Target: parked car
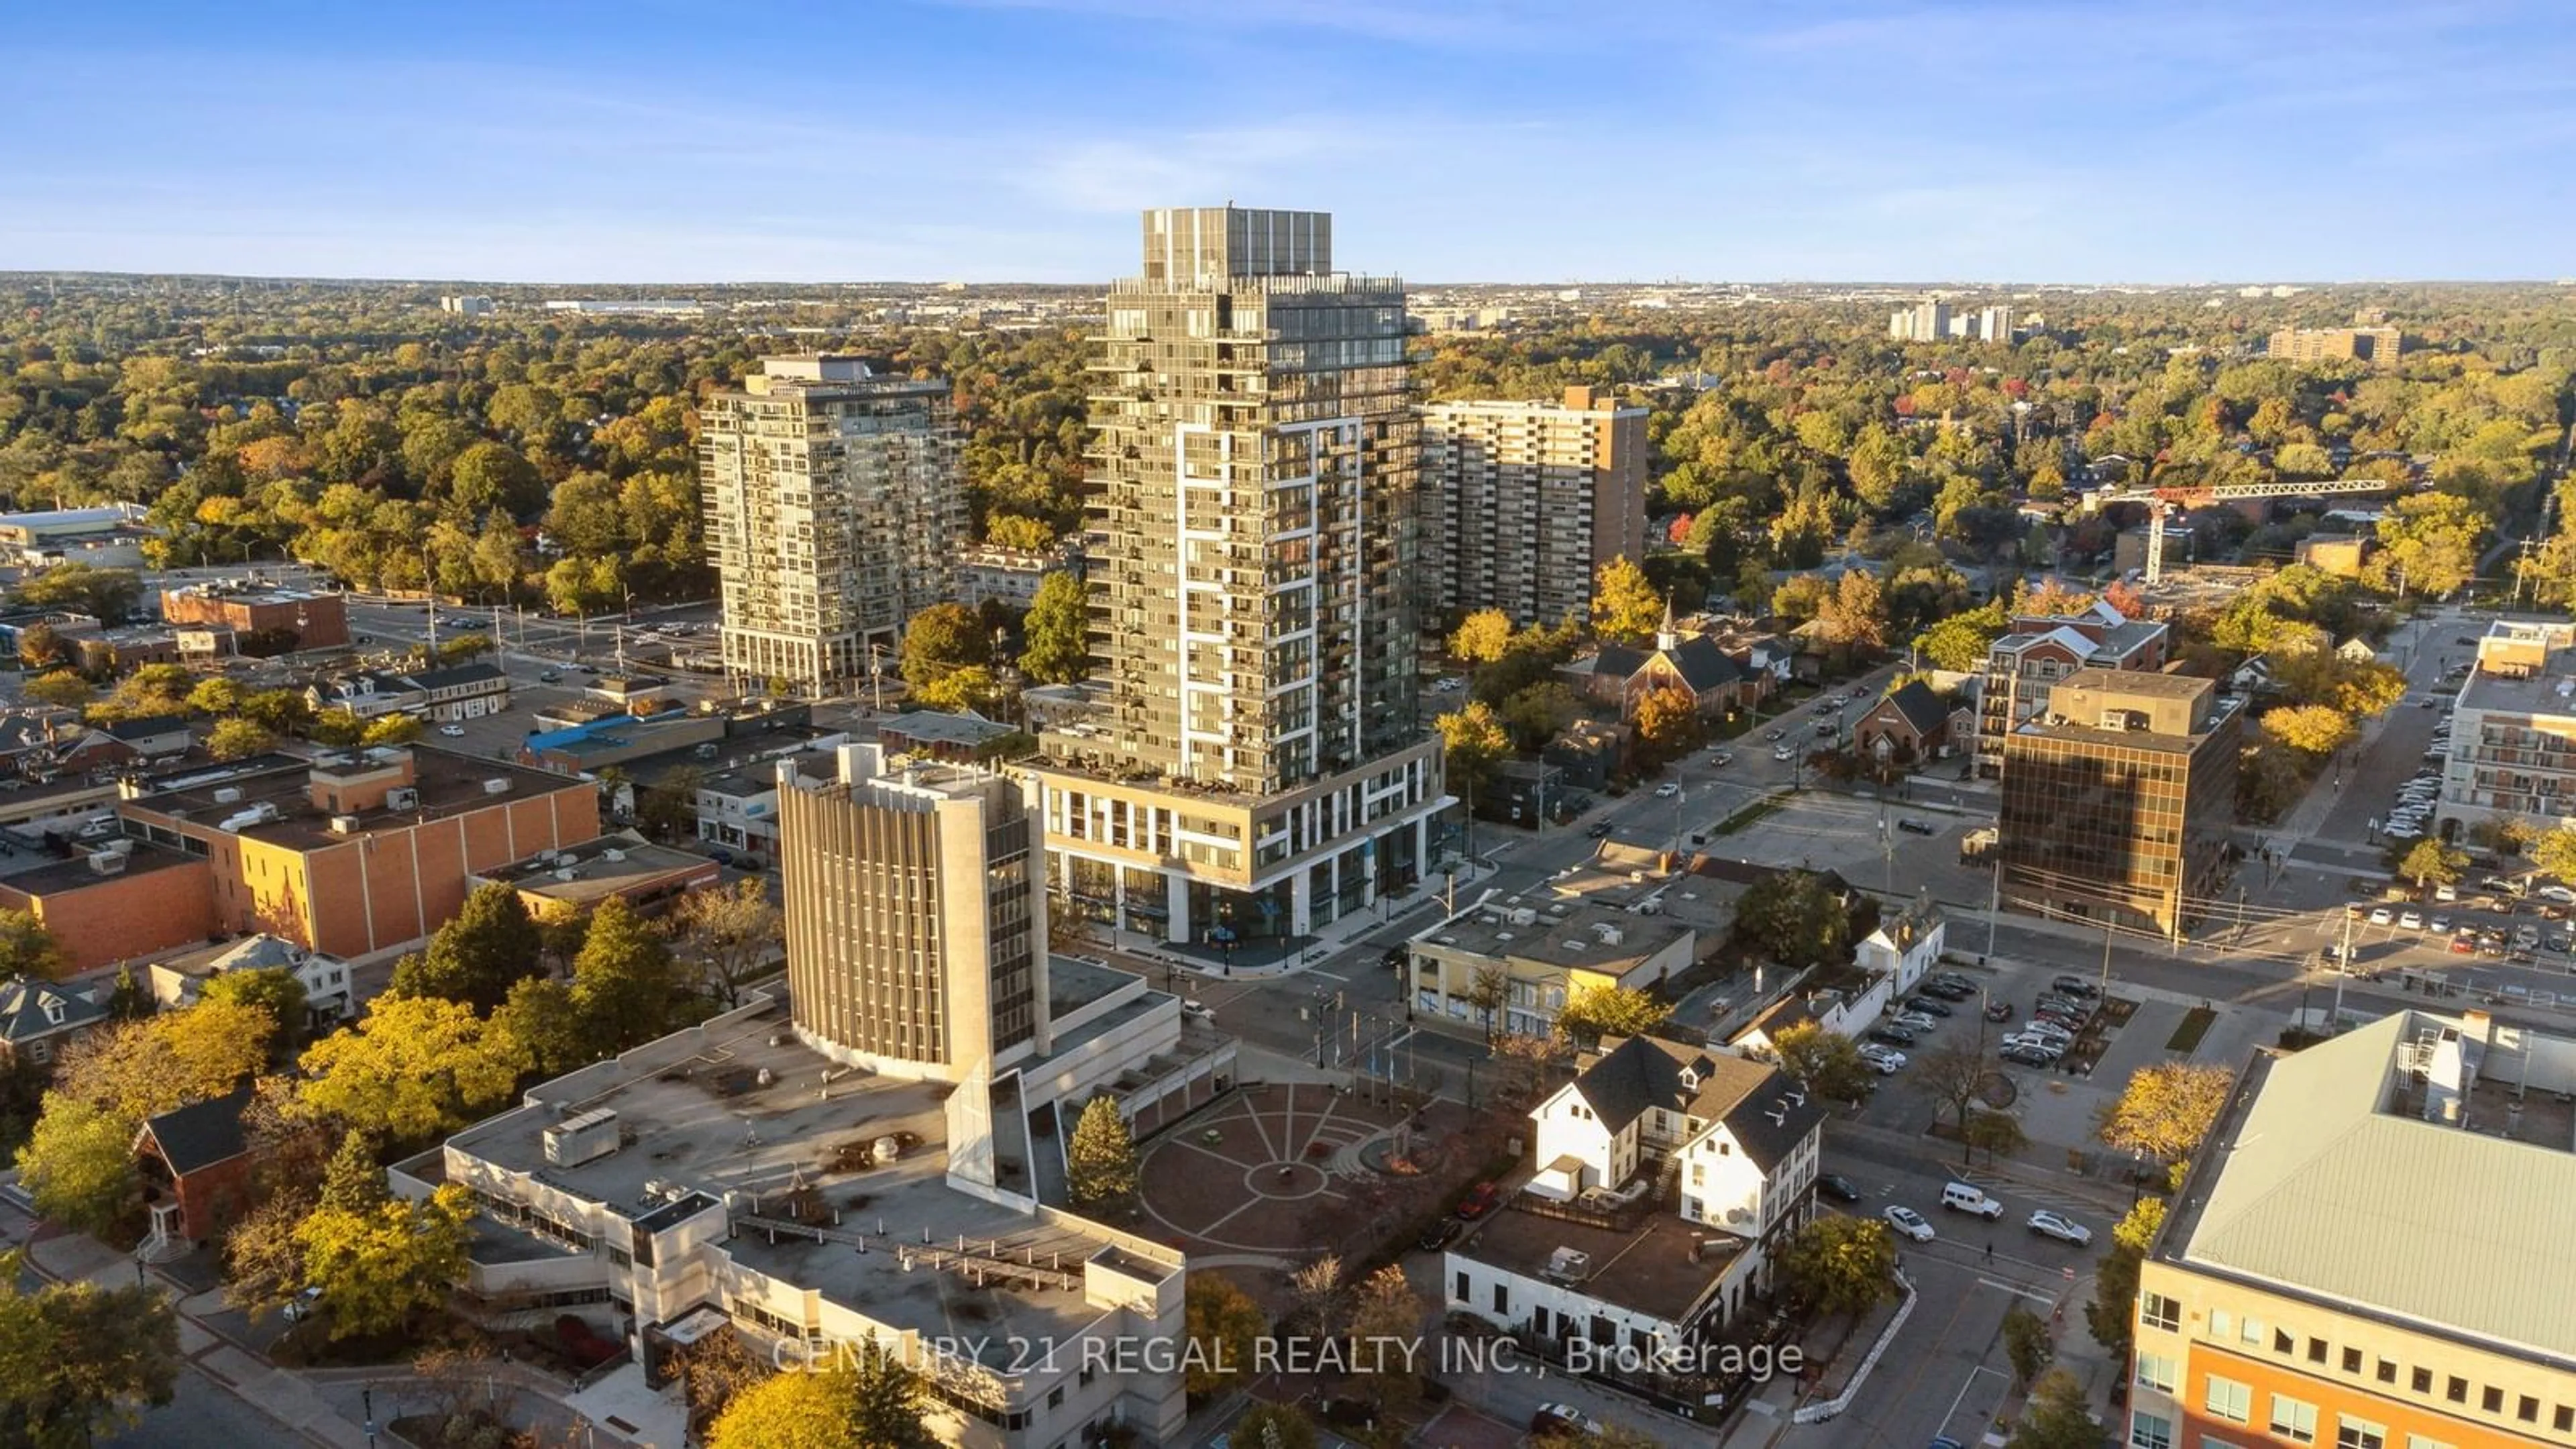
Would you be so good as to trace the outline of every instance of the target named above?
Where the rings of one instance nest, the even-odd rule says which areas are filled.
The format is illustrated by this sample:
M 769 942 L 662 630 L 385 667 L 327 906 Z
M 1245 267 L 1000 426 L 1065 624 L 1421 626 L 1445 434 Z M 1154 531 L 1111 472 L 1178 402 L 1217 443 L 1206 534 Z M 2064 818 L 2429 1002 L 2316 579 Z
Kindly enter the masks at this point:
M 1927 822 L 1912 818 L 1900 818 L 1897 822 L 1897 828 L 1902 831 L 1914 834 L 1926 836 L 1937 834 L 1937 827 Z
M 2027 1053 L 2045 1054 L 2051 1061 L 2063 1055 L 2064 1049 L 2063 1044 L 2053 1039 L 2024 1032 L 2006 1036 L 2001 1044 L 2004 1051 L 2009 1052 L 2017 1049 Z
M 1883 1210 L 1883 1217 L 1897 1233 L 1917 1243 L 1931 1242 L 1937 1236 L 1930 1223 L 1913 1209 L 1900 1205 L 1890 1205 Z
M 2388 908 L 2383 906 L 2373 909 L 2367 917 L 2369 923 L 2375 925 L 2392 925 L 2394 921 L 2394 913 Z
M 1572 1406 L 1557 1402 L 1545 1402 L 1537 1407 L 1530 1424 L 1530 1433 L 1543 1438 L 1574 1437 L 1600 1434 L 1601 1428 L 1597 1421 Z
M 537 677 L 541 682 L 550 683 L 559 682 L 562 678 L 561 671 L 551 668 L 540 671 Z
M 2051 979 L 2051 991 L 2087 1000 L 2101 995 L 2100 987 L 2084 977 L 2068 973 L 2062 973 Z
M 1852 1203 L 1862 1201 L 1863 1194 L 1850 1180 L 1838 1174 L 1828 1173 L 1819 1176 L 1817 1183 L 1819 1191 L 1825 1195 L 1841 1202 Z
M 2539 888 L 2536 894 L 2545 899 L 2556 903 L 2576 905 L 2576 889 L 2560 884 L 2552 884 Z
M 1881 1075 L 1892 1075 L 1906 1067 L 1910 1059 L 1903 1053 L 1881 1046 L 1871 1045 L 1863 1047 L 1861 1054 L 1864 1062 Z
M 2027 1226 L 2031 1231 L 2079 1246 L 2089 1245 L 2092 1234 L 2088 1228 L 2058 1213 L 2043 1208 L 2032 1212 L 2027 1220 Z
M 467 732 L 462 726 L 452 723 L 447 723 L 439 726 L 437 731 L 442 737 L 457 738 L 463 738 Z
M 2000 1053 L 2002 1059 L 2017 1065 L 2039 1068 L 2044 1068 L 2053 1065 L 2058 1058 L 2056 1054 L 2036 1046 L 2023 1044 L 2007 1044 Z
M 2011 1002 L 2003 1000 L 1993 1000 L 1985 1007 L 1983 1014 L 1986 1020 L 1999 1023 L 2011 1021 L 2016 1011 Z
M 1909 1046 L 1917 1043 L 1918 1037 L 1915 1033 L 1893 1024 L 1885 1024 L 1873 1028 L 1866 1034 L 1869 1040 L 1900 1046 Z
M 1719 749 L 1712 752 L 1712 765 L 1722 767 L 1732 764 L 1734 756 L 1731 750 Z
M 1975 981 L 1956 972 L 1944 971 L 1933 973 L 1928 979 L 1931 983 L 1955 988 L 1973 993 L 1978 988 Z
M 1782 739 L 1783 733 L 1781 728 L 1775 727 L 1765 731 L 1762 737 L 1766 742 L 1776 742 Z
M 1655 799 L 1671 798 L 1680 794 L 1680 786 L 1674 782 L 1667 781 L 1657 785 L 1653 792 Z
M 1945 1018 L 1953 1016 L 1956 1012 L 1953 1007 L 1937 999 L 1924 995 L 1918 995 L 1901 1003 L 1905 1011 Z
M 1456 1209 L 1457 1217 L 1471 1221 L 1486 1215 L 1498 1204 L 1501 1194 L 1497 1184 L 1490 1181 L 1478 1183 L 1462 1198 Z
M 1611 822 L 1605 820 L 1596 823 L 1588 828 L 1586 833 L 1589 838 L 1600 839 L 1608 837 L 1612 832 L 1613 827 Z
M 1792 747 L 1784 744 L 1775 748 L 1772 756 L 1775 761 L 1784 762 L 1794 761 L 1797 757 L 1797 751 Z
M 1456 1217 L 1446 1217 L 1425 1229 L 1418 1239 L 1418 1247 L 1426 1251 L 1439 1251 L 1444 1249 L 1464 1231 L 1467 1223 Z
M 2424 918 L 2418 910 L 2408 909 L 2399 914 L 2398 923 L 2401 928 L 2420 930 L 2424 927 Z

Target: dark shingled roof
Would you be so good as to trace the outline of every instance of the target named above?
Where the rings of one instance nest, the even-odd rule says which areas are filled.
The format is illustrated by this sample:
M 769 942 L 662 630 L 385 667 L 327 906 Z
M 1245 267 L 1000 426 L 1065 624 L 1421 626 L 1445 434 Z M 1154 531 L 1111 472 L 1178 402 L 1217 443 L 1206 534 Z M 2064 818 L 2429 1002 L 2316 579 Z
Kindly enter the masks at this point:
M 1651 1106 L 1672 1106 L 1681 1089 L 1680 1072 L 1682 1064 L 1650 1037 L 1631 1037 L 1599 1058 L 1581 1073 L 1573 1084 L 1607 1131 L 1615 1136 Z
M 1573 1084 L 1607 1131 L 1615 1135 L 1654 1106 L 1702 1120 L 1723 1122 L 1748 1155 L 1768 1173 L 1818 1127 L 1826 1111 L 1820 1102 L 1804 1096 L 1790 1079 L 1768 1064 L 1647 1036 L 1625 1040 L 1588 1067 Z
M 85 996 L 65 990 L 49 982 L 22 977 L 0 978 L 0 1041 L 23 1042 L 97 1022 L 107 1015 L 104 1007 Z M 49 1000 L 60 1002 L 64 1019 L 58 1023 L 49 1019 L 44 1006 Z
M 1949 717 L 1950 710 L 1931 689 L 1919 680 L 1912 680 L 1883 698 L 1880 705 L 1892 707 L 1912 728 L 1918 736 L 1928 736 L 1940 730 Z
M 175 732 L 184 733 L 188 731 L 188 723 L 183 717 L 168 715 L 130 718 L 109 723 L 104 728 L 107 734 L 121 740 L 131 740 L 158 736 Z
M 161 1155 L 174 1174 L 183 1175 L 241 1156 L 247 1149 L 241 1115 L 251 1099 L 251 1089 L 246 1086 L 229 1095 L 179 1108 L 147 1119 L 142 1130 L 153 1138 Z
M 1714 642 L 1702 635 L 1682 641 L 1665 655 L 1694 693 L 1703 693 L 1746 678 L 1743 669 Z
M 1719 1116 L 1743 1150 L 1767 1175 L 1789 1156 L 1807 1136 L 1818 1130 L 1826 1112 L 1823 1102 L 1774 1070 L 1763 1068 L 1763 1079 L 1748 1083 L 1739 1099 Z
M 415 685 L 428 691 L 505 678 L 504 670 L 488 662 L 477 661 L 412 674 L 407 677 Z

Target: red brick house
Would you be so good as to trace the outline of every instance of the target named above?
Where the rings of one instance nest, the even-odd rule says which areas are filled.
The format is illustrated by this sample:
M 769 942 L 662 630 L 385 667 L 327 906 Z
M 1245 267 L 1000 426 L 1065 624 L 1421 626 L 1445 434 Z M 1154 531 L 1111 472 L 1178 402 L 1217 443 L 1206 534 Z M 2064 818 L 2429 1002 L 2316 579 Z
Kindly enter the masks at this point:
M 1718 642 L 1704 636 L 1680 637 L 1669 608 L 1652 650 L 1604 644 L 1595 653 L 1560 667 L 1558 674 L 1581 696 L 1618 708 L 1623 721 L 1633 720 L 1639 703 L 1650 691 L 1677 686 L 1692 696 L 1702 717 L 1721 717 L 1729 708 L 1753 706 L 1766 691 L 1765 682 L 1728 655 Z
M 1863 715 L 1854 730 L 1854 751 L 1883 763 L 1908 763 L 1933 758 L 1948 742 L 1952 711 L 1922 680 L 1912 680 L 1882 698 Z
M 252 1155 L 241 1121 L 252 1095 L 247 1085 L 229 1095 L 166 1112 L 146 1120 L 133 1145 L 148 1197 L 174 1197 L 179 1209 L 176 1235 L 202 1245 L 213 1241 L 250 1206 Z

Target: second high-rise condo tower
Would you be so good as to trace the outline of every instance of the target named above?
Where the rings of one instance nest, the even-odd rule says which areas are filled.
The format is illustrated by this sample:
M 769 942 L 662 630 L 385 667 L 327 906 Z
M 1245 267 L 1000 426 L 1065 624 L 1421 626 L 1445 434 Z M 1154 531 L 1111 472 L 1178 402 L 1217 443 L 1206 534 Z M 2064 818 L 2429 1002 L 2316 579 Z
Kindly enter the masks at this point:
M 1301 935 L 1419 879 L 1432 846 L 1429 819 L 1443 804 L 1438 755 L 1419 718 L 1412 602 L 1417 427 L 1410 406 L 1402 283 L 1333 271 L 1329 214 L 1223 208 L 1153 210 L 1144 214 L 1142 275 L 1113 284 L 1094 372 L 1092 482 L 1093 645 L 1104 672 L 1044 735 L 1047 832 L 1059 883 L 1079 910 L 1170 941 Z

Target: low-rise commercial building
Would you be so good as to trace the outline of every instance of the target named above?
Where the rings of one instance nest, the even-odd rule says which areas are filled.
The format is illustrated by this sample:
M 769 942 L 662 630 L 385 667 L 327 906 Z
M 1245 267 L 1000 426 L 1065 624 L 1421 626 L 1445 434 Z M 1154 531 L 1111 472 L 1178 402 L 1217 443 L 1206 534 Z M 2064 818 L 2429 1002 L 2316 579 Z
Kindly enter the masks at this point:
M 351 642 L 343 597 L 340 593 L 248 586 L 217 582 L 163 590 L 159 608 L 165 624 L 229 628 L 242 653 L 258 654 L 345 647 Z M 276 648 L 248 647 L 253 636 L 283 646 Z
M 2056 683 L 2082 668 L 2156 672 L 2167 662 L 2168 628 L 2161 622 L 2128 619 L 2109 603 L 2097 602 L 2079 613 L 2065 616 L 2028 615 L 2011 618 L 2006 632 L 1991 644 L 1977 686 L 1977 765 L 1980 776 L 1993 779 L 2002 773 L 2004 737 L 2033 718 L 2047 714 L 2050 692 Z
M 2576 1443 L 2576 1269 L 2559 1230 L 2576 1190 L 2576 1040 L 2467 1011 L 2457 1016 L 2405 1009 L 2293 1054 L 2259 1052 L 2240 1075 L 2140 1268 L 2134 1321 L 2135 1350 L 2124 1443 L 2137 1446 L 2256 1444 L 2527 1449 Z
M 1697 932 L 1670 919 L 1597 903 L 1558 901 L 1542 907 L 1479 906 L 1431 928 L 1407 944 L 1415 1010 L 1424 1019 L 1481 1034 L 1488 1024 L 1477 1000 L 1481 979 L 1498 972 L 1504 995 L 1493 1011 L 1492 1029 L 1519 1034 L 1548 1036 L 1569 1000 L 1586 991 L 1616 986 L 1642 989 L 1689 968 L 1696 960 Z
M 2191 898 L 2214 898 L 2224 890 L 2241 741 L 2242 697 L 2221 694 L 2215 680 L 2087 667 L 2054 684 L 2048 711 L 2006 735 L 1999 825 L 2005 905 L 2012 908 L 2178 934 Z
M 2367 363 L 2376 370 L 2388 371 L 2397 368 L 2402 347 L 2402 330 L 2388 325 L 2314 329 L 2278 329 L 2268 336 L 2266 355 L 2298 363 L 2358 361 Z
M 722 872 L 714 859 L 653 843 L 630 831 L 620 831 L 472 874 L 468 889 L 495 883 L 512 887 L 534 920 L 566 920 L 586 915 L 612 896 L 623 900 L 641 916 L 666 915 L 684 895 L 720 885 Z

